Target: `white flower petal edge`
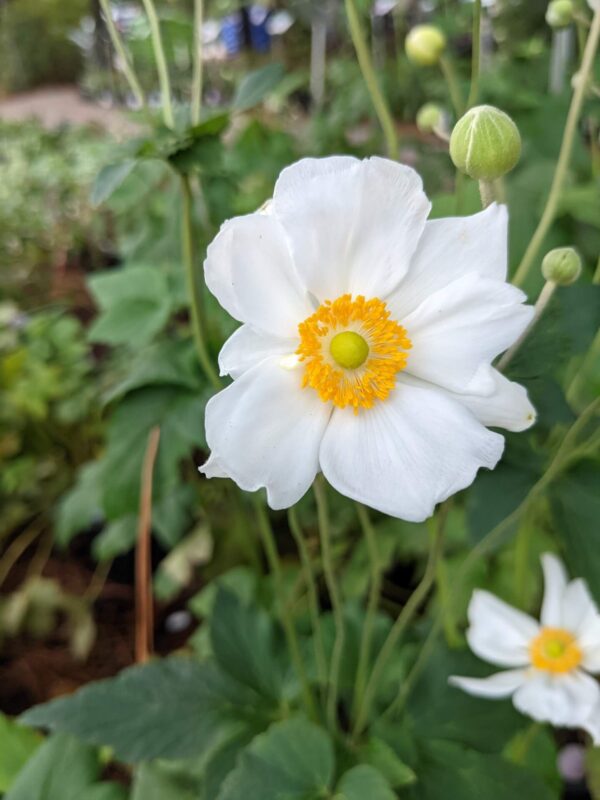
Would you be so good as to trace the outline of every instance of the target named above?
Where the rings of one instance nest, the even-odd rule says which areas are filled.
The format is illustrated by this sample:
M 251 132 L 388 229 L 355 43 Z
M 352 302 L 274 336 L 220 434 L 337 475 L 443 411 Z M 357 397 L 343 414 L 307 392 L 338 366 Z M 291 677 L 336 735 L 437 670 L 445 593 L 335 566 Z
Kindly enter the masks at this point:
M 431 205 L 423 191 L 421 179 L 413 169 L 389 160 L 375 157 L 361 161 L 346 156 L 322 159 L 304 159 L 284 169 L 276 184 L 270 212 L 281 221 L 289 240 L 295 265 L 302 282 L 319 301 L 331 300 L 345 293 L 383 297 L 395 287 L 406 273 L 424 228 Z
M 237 329 L 224 344 L 219 355 L 220 376 L 229 375 L 236 380 L 246 371 L 271 356 L 284 356 L 295 352 L 298 345 L 298 339 L 278 337 L 256 329 L 246 324 Z
M 234 318 L 251 324 L 258 329 L 282 336 L 296 336 L 298 322 L 310 314 L 313 309 L 296 273 L 282 226 L 270 214 L 256 213 L 235 218 L 224 223 L 219 233 L 208 249 L 204 267 L 207 286 L 223 306 Z
M 409 270 L 389 299 L 401 320 L 409 314 L 431 295 L 469 273 L 477 273 L 485 278 L 503 282 L 506 278 L 508 258 L 507 252 L 508 238 L 508 213 L 506 207 L 493 203 L 486 210 L 470 216 L 439 219 L 427 221 L 423 233 L 411 262 Z
M 562 615 L 563 601 L 568 579 L 564 565 L 554 554 L 544 553 L 541 558 L 544 580 L 544 592 L 540 617 L 542 625 L 550 627 L 559 627 L 563 624 Z
M 489 366 L 494 358 L 517 339 L 532 319 L 533 308 L 522 304 L 526 298 L 522 292 L 511 285 L 484 278 L 474 273 L 470 273 L 441 289 L 426 299 L 402 321 L 413 344 L 406 368 L 407 373 L 458 393 L 468 394 L 491 395 L 496 387 Z
M 475 590 L 469 605 L 468 614 L 470 626 L 467 632 L 467 640 L 472 651 L 482 659 L 499 666 L 514 667 L 523 667 L 529 664 L 528 648 L 530 641 L 539 633 L 539 625 L 533 618 L 505 603 L 487 591 Z
M 286 508 L 297 502 L 309 488 L 318 470 L 318 453 L 321 440 L 331 412 L 313 393 L 299 390 L 299 372 L 281 369 L 278 357 L 272 357 L 247 371 L 237 380 L 210 400 L 206 409 L 206 424 L 207 442 L 211 450 L 211 457 L 200 470 L 209 477 L 230 477 L 244 490 L 253 491 L 266 486 L 269 505 L 274 509 Z
M 471 695 L 493 699 L 497 699 L 509 697 L 526 681 L 527 677 L 526 669 L 516 669 L 514 670 L 507 670 L 497 673 L 485 678 L 471 678 L 456 676 L 450 676 L 448 680 L 450 685 L 454 686 L 461 689 Z
M 589 733 L 596 747 L 600 745 L 600 702 L 593 710 L 589 718 L 582 723 L 581 727 Z
M 513 700 L 516 709 L 536 720 L 548 722 L 556 726 L 580 727 L 589 719 L 600 698 L 600 688 L 595 680 L 580 669 L 563 675 L 555 675 L 537 671 L 514 693 Z
M 401 381 L 386 402 L 378 404 L 367 412 L 355 415 L 351 408 L 335 409 L 325 433 L 320 452 L 321 467 L 326 478 L 341 493 L 381 511 L 411 521 L 421 521 L 430 516 L 435 505 L 471 483 L 479 467 L 493 468 L 501 456 L 504 445 L 503 437 L 484 428 L 467 409 L 434 388 Z

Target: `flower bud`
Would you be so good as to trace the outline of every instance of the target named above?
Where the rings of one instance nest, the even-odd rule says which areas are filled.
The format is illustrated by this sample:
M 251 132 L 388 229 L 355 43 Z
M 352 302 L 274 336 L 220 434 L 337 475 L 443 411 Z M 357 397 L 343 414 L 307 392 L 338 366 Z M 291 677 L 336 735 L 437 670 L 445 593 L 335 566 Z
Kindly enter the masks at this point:
M 551 0 L 547 8 L 545 18 L 548 25 L 553 28 L 558 29 L 567 27 L 573 22 L 573 7 L 572 0 Z
M 561 248 L 555 248 L 547 253 L 542 262 L 542 273 L 545 280 L 550 281 L 560 286 L 566 286 L 570 285 L 576 281 L 580 275 L 582 268 L 581 259 L 577 250 L 571 247 L 565 247 Z
M 443 108 L 440 105 L 430 102 L 423 105 L 418 111 L 416 117 L 416 124 L 419 130 L 424 133 L 430 133 L 443 127 L 445 116 Z
M 446 37 L 440 29 L 431 25 L 418 25 L 411 30 L 408 35 L 405 42 L 405 47 L 406 53 L 410 61 L 420 66 L 432 66 L 438 63 L 446 45 Z
M 490 182 L 499 178 L 507 173 L 516 165 L 521 153 L 521 138 L 516 125 L 508 115 L 495 107 L 485 105 L 472 108 L 456 123 L 450 138 L 450 155 L 456 167 L 474 179 Z

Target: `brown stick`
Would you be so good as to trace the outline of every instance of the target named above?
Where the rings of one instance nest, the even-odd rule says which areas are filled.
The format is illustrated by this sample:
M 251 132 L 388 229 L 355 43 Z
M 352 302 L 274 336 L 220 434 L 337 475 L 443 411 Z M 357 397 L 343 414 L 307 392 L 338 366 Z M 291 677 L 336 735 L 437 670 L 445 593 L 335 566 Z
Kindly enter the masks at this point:
M 136 626 L 135 635 L 135 657 L 137 663 L 146 663 L 153 653 L 153 607 L 151 561 L 151 532 L 153 473 L 160 437 L 160 427 L 155 427 L 149 433 L 147 446 L 143 462 L 141 476 L 140 503 L 135 565 Z

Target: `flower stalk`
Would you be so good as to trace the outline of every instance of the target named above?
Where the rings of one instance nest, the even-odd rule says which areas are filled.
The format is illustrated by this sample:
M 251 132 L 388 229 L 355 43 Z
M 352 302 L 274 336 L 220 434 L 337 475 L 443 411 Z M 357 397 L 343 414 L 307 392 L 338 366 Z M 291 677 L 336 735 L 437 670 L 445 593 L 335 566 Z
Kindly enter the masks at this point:
M 481 53 L 481 23 L 482 5 L 481 0 L 475 0 L 473 8 L 472 43 L 471 78 L 470 88 L 467 103 L 467 110 L 477 104 L 479 93 L 479 84 Z
M 503 355 L 499 361 L 496 368 L 500 371 L 505 371 L 517 352 L 533 330 L 552 298 L 557 287 L 556 283 L 548 279 L 544 285 L 536 302 L 534 308 L 534 315 L 530 323 L 517 340 Z
M 159 21 L 153 0 L 142 0 L 150 26 L 151 36 L 155 60 L 158 72 L 162 103 L 163 113 L 163 117 L 165 124 L 168 128 L 174 128 L 174 119 L 171 96 L 171 87 L 166 57 L 161 34 Z
M 121 60 L 124 74 L 131 91 L 135 98 L 138 105 L 142 108 L 146 108 L 146 99 L 143 90 L 135 72 L 130 56 L 116 27 L 112 15 L 109 0 L 100 0 L 100 3 L 107 28 L 112 44 Z
M 194 20 L 193 69 L 191 99 L 191 121 L 192 125 L 196 125 L 200 122 L 202 103 L 203 81 L 203 52 L 202 29 L 204 17 L 204 7 L 203 0 L 194 0 Z

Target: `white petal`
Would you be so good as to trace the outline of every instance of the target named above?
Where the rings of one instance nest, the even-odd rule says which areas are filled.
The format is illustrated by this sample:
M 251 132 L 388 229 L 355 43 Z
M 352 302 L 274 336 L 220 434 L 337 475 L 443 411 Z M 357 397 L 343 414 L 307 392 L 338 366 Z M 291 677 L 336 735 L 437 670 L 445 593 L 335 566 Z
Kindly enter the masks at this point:
M 276 185 L 273 198 L 272 213 L 281 220 L 289 239 L 296 268 L 303 282 L 319 301 L 332 300 L 345 293 L 382 297 L 395 287 L 407 271 L 425 224 L 430 205 L 422 189 L 422 181 L 414 169 L 380 157 L 361 161 L 345 157 L 321 159 L 305 159 L 284 170 Z
M 512 607 L 487 591 L 475 590 L 469 605 L 468 614 L 470 626 L 467 632 L 467 640 L 472 651 L 482 659 L 499 666 L 512 667 L 526 666 L 530 663 L 529 654 L 529 643 L 539 632 L 539 624 L 528 615 Z
M 490 427 L 499 427 L 516 433 L 525 430 L 533 425 L 536 419 L 536 412 L 528 397 L 526 389 L 519 384 L 510 381 L 490 366 L 486 371 L 495 385 L 492 393 L 483 395 L 451 393 L 452 397 L 465 405 L 483 425 Z M 483 369 L 479 374 L 483 375 Z
M 450 676 L 449 684 L 461 689 L 471 695 L 493 699 L 504 698 L 512 695 L 516 689 L 518 689 L 526 679 L 526 671 L 522 669 L 515 669 L 496 673 L 486 678 L 473 678 L 457 676 Z
M 589 733 L 595 746 L 600 746 L 600 703 L 593 710 L 589 718 L 581 724 L 581 727 Z
M 494 204 L 483 211 L 471 216 L 431 220 L 427 222 L 406 276 L 388 299 L 400 319 L 404 318 L 429 296 L 453 281 L 471 272 L 479 273 L 484 277 L 500 281 L 505 281 L 507 269 L 507 235 L 508 217 L 506 206 Z
M 341 493 L 381 511 L 405 520 L 421 521 L 432 514 L 435 504 L 471 484 L 479 467 L 494 468 L 503 451 L 503 438 L 483 427 L 468 410 L 436 389 L 401 382 L 387 399 L 356 414 L 349 408 L 335 410 L 324 437 L 320 453 L 321 468 L 329 482 Z
M 549 722 L 555 726 L 574 727 L 581 727 L 588 721 L 600 698 L 600 689 L 597 682 L 590 676 L 579 670 L 564 674 L 554 674 L 533 669 L 529 674 L 528 680 L 514 693 L 513 700 L 515 707 L 520 711 L 538 721 Z
M 413 346 L 409 353 L 406 371 L 411 374 L 459 393 L 474 394 L 493 394 L 496 384 L 488 367 L 492 360 L 515 341 L 526 327 L 533 315 L 533 307 L 522 305 L 525 295 L 515 287 L 471 273 L 447 286 L 429 297 L 407 317 L 398 319 L 406 329 Z
M 222 347 L 219 356 L 220 374 L 237 378 L 247 370 L 269 357 L 276 355 L 283 356 L 295 352 L 298 346 L 298 339 L 277 337 L 273 335 L 253 328 L 249 325 L 242 325 L 229 338 Z
M 584 639 L 586 631 L 598 616 L 598 609 L 584 580 L 580 578 L 569 582 L 564 593 L 562 615 L 564 627 L 571 631 L 579 638 Z
M 300 387 L 301 373 L 284 369 L 279 366 L 279 358 L 275 357 L 267 360 L 246 372 L 237 380 L 210 400 L 206 409 L 206 437 L 212 455 L 202 470 L 208 477 L 228 475 L 243 489 L 251 492 L 266 486 L 269 503 L 273 508 L 286 508 L 297 502 L 309 488 L 317 472 L 319 446 L 330 415 L 330 408 L 320 401 L 316 393 Z
M 238 320 L 250 323 L 256 328 L 284 337 L 297 335 L 297 325 L 314 311 L 295 271 L 283 229 L 277 220 L 269 214 L 255 213 L 250 215 L 237 217 L 224 223 L 219 233 L 208 249 L 204 267 L 207 286 L 227 311 Z
M 544 577 L 544 593 L 541 612 L 541 624 L 549 627 L 563 627 L 563 599 L 567 584 L 567 576 L 565 568 L 561 560 L 551 553 L 544 553 L 541 557 L 542 566 Z

